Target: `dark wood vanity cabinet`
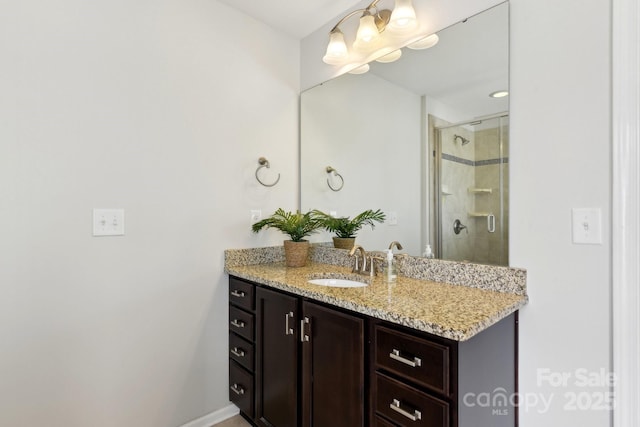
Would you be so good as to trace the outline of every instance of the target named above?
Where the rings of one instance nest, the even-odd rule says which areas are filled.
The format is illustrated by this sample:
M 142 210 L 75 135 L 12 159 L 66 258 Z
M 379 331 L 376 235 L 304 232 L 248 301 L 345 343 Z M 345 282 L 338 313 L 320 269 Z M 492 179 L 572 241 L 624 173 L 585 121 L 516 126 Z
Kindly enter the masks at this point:
M 255 405 L 254 390 L 255 386 L 254 375 L 255 346 L 254 342 L 255 324 L 255 289 L 254 285 L 230 276 L 229 283 L 229 398 L 247 417 L 252 419 L 255 414 Z
M 369 326 L 371 364 L 369 374 L 371 379 L 369 406 L 369 415 L 374 426 L 459 427 L 513 427 L 517 425 L 516 408 L 511 404 L 517 389 L 516 380 L 516 314 L 512 314 L 494 325 L 466 341 L 458 342 L 375 319 L 370 319 Z
M 341 311 L 306 301 L 302 302 L 302 401 L 303 405 L 301 426 L 306 427 L 363 427 L 365 419 L 365 337 L 364 319 Z
M 240 409 L 244 416 L 260 427 L 365 427 L 365 322 L 363 318 L 292 295 L 263 287 L 232 277 L 229 284 L 240 282 L 254 286 L 255 302 L 255 355 L 255 367 L 253 371 L 243 369 L 230 352 L 230 379 L 234 370 L 254 375 L 255 392 L 251 394 L 252 402 L 246 402 L 249 388 L 241 395 L 234 390 L 237 371 L 231 382 L 230 398 Z M 230 308 L 231 328 L 234 319 L 241 318 L 232 299 Z M 230 350 L 237 347 L 231 339 L 242 339 L 234 331 L 230 336 Z
M 291 427 L 297 426 L 299 414 L 298 404 L 299 386 L 298 364 L 299 352 L 298 326 L 296 322 L 299 317 L 298 298 L 282 293 L 257 287 L 256 292 L 257 307 L 256 374 L 256 421 L 260 426 Z
M 459 342 L 343 310 L 230 276 L 230 399 L 253 424 L 263 427 L 360 427 L 368 426 L 391 427 L 512 427 L 518 424 L 515 408 L 499 397 L 512 397 L 517 389 L 515 382 L 516 315 L 511 315 L 467 341 Z

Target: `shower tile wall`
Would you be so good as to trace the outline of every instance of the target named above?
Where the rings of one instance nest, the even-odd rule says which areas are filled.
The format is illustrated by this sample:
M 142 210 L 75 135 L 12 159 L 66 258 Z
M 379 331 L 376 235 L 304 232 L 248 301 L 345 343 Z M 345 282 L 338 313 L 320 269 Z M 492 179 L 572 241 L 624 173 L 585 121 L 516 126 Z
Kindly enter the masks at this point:
M 441 180 L 443 191 L 451 194 L 442 196 L 443 248 L 443 258 L 450 259 L 504 265 L 508 265 L 508 163 L 500 164 L 508 159 L 508 126 L 476 131 L 461 127 L 445 129 L 441 131 L 442 150 L 443 154 Z M 496 233 L 488 233 L 487 216 L 475 217 L 468 215 L 474 212 L 493 213 L 496 217 Z M 502 165 L 504 215 L 500 216 L 500 169 Z M 453 231 L 453 223 L 457 218 L 468 228 L 457 235 Z M 492 188 L 492 193 L 470 193 L 468 188 Z M 463 146 L 460 139 L 455 140 L 455 135 L 460 135 L 470 141 Z M 502 132 L 503 154 L 500 153 L 499 137 L 498 132 Z
M 475 148 L 473 132 L 463 128 L 450 128 L 441 130 L 441 141 L 443 157 L 441 172 L 441 182 L 443 194 L 450 193 L 442 196 L 441 203 L 442 237 L 442 250 L 443 258 L 457 260 L 474 260 L 474 245 L 476 231 L 475 224 L 469 221 L 468 213 L 474 210 L 473 201 L 469 196 L 467 189 L 474 185 L 475 175 L 473 164 L 475 155 Z M 457 218 L 468 228 L 456 235 L 453 230 L 453 224 Z M 459 135 L 471 141 L 463 146 L 459 139 L 454 141 L 455 135 Z

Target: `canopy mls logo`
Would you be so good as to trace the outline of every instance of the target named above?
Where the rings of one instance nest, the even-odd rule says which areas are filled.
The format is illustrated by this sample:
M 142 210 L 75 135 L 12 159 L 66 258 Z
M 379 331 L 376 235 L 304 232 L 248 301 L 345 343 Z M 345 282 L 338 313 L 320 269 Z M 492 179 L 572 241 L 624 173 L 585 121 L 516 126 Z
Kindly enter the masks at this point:
M 583 368 L 579 368 L 572 371 L 553 371 L 547 368 L 541 368 L 537 370 L 536 385 L 553 391 L 541 392 L 509 393 L 505 388 L 497 387 L 491 391 L 476 393 L 466 393 L 461 400 L 464 406 L 471 408 L 486 408 L 495 416 L 507 416 L 513 408 L 517 407 L 522 411 L 535 411 L 541 414 L 547 413 L 553 405 L 561 405 L 561 409 L 567 411 L 612 411 L 615 407 L 615 396 L 612 389 L 616 382 L 616 375 L 603 368 L 593 371 Z

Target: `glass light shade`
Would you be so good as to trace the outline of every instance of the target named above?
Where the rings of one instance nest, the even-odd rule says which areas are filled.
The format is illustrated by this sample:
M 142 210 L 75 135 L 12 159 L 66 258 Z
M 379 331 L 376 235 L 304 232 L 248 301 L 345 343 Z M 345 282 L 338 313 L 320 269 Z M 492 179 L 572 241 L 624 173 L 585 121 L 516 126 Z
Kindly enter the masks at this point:
M 410 0 L 396 0 L 394 9 L 391 15 L 390 21 L 387 27 L 390 30 L 394 32 L 405 32 L 413 30 L 417 27 L 417 21 L 415 11 Z
M 397 49 L 397 50 L 391 52 L 380 57 L 380 58 L 376 59 L 377 62 L 386 63 L 390 63 L 395 61 L 399 59 L 402 55 L 402 51 L 401 49 Z
M 349 71 L 348 73 L 353 74 L 363 74 L 369 71 L 370 67 L 369 64 L 365 64 L 363 65 L 358 67 L 354 69 Z
M 430 48 L 436 45 L 439 41 L 439 37 L 436 33 L 426 37 L 406 46 L 411 49 L 418 50 Z
M 330 33 L 330 40 L 328 45 L 325 56 L 323 58 L 323 62 L 332 65 L 338 65 L 344 62 L 348 57 L 348 52 L 347 47 L 344 40 L 344 35 L 339 29 Z
M 375 23 L 375 17 L 369 14 L 364 14 L 360 19 L 359 27 L 357 31 L 356 40 L 360 43 L 366 44 L 374 42 L 379 38 L 379 34 L 378 29 Z

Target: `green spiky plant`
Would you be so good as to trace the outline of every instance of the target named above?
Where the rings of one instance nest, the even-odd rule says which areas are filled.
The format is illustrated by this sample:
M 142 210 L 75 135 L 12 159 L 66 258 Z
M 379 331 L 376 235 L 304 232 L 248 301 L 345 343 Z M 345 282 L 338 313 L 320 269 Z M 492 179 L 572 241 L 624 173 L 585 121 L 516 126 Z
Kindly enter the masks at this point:
M 312 211 L 312 215 L 321 222 L 321 226 L 327 230 L 336 234 L 336 237 L 343 238 L 355 238 L 357 233 L 360 231 L 363 226 L 370 226 L 373 230 L 375 227 L 375 222 L 383 223 L 386 218 L 385 214 L 379 209 L 375 211 L 371 210 L 367 210 L 359 214 L 352 218 L 346 217 L 334 217 L 321 211 L 317 210 Z
M 322 224 L 319 218 L 309 212 L 303 214 L 298 211 L 294 213 L 285 211 L 280 207 L 269 217 L 257 222 L 252 225 L 252 231 L 256 233 L 265 228 L 274 228 L 279 230 L 285 234 L 289 235 L 291 240 L 295 242 L 300 242 L 305 240 L 303 239 L 322 228 Z

